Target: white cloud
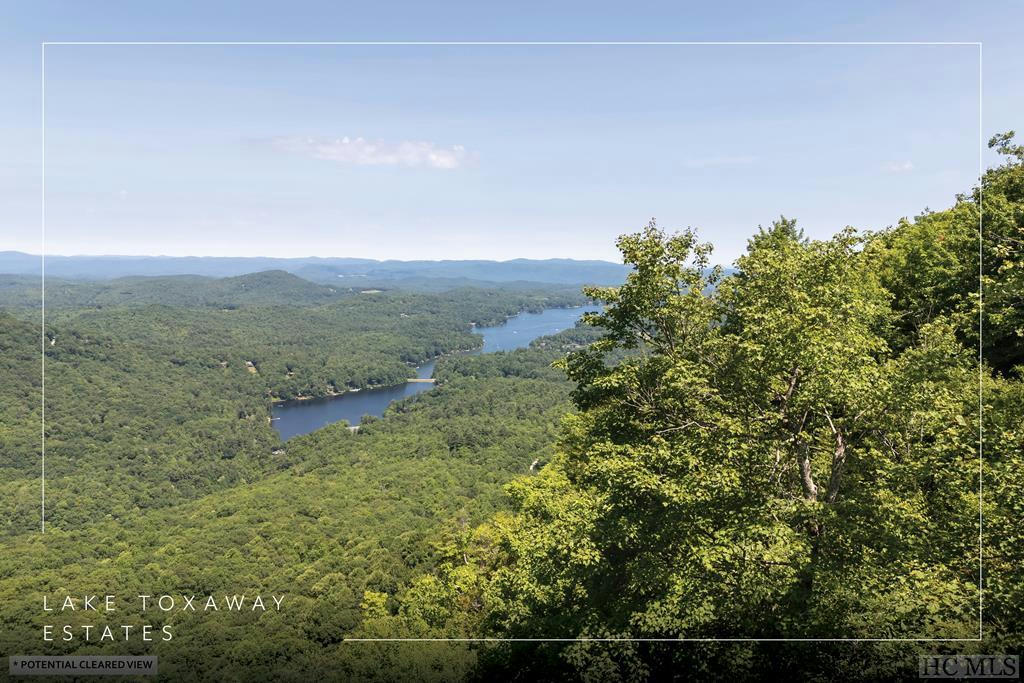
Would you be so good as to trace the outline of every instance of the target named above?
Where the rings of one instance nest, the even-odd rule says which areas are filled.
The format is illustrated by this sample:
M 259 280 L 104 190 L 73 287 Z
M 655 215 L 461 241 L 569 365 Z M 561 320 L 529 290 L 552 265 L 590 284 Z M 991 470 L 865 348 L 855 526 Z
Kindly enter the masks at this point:
M 892 161 L 886 164 L 885 170 L 890 173 L 903 173 L 912 171 L 915 167 L 911 161 L 904 161 L 900 162 Z
M 402 141 L 396 142 L 370 141 L 360 137 L 352 138 L 346 137 L 337 138 L 284 137 L 273 140 L 274 146 L 285 151 L 307 155 L 314 158 L 355 165 L 393 165 L 413 167 L 424 166 L 440 169 L 454 169 L 466 164 L 470 156 L 462 145 L 443 147 L 424 141 Z
M 691 159 L 683 163 L 686 167 L 695 169 L 728 166 L 741 166 L 753 164 L 758 160 L 753 156 L 722 156 L 715 157 Z

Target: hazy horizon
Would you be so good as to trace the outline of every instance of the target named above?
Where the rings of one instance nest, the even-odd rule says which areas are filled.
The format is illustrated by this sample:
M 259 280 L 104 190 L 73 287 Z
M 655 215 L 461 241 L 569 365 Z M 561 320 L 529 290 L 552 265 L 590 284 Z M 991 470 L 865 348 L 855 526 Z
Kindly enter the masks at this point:
M 37 258 L 107 258 L 118 259 L 122 258 L 155 259 L 163 258 L 170 259 L 251 259 L 284 260 L 347 260 L 377 262 L 433 262 L 456 261 L 478 261 L 504 263 L 518 261 L 562 261 L 610 263 L 618 265 L 622 263 L 622 259 L 585 259 L 573 257 L 554 256 L 546 257 L 475 258 L 413 258 L 409 259 L 393 258 L 374 258 L 370 257 L 333 255 L 323 256 L 310 255 L 304 256 L 273 256 L 265 254 L 250 255 L 232 254 L 215 255 L 189 254 L 176 255 L 170 254 L 114 253 L 83 253 L 65 254 L 29 252 L 15 249 L 0 249 L 0 254 L 17 254 Z
M 128 253 L 170 256 L 299 257 L 313 253 L 359 253 L 361 258 L 405 260 L 507 260 L 510 244 L 519 258 L 616 259 L 615 237 L 642 228 L 653 215 L 666 231 L 694 227 L 722 264 L 734 261 L 757 228 L 783 215 L 796 220 L 810 238 L 827 238 L 847 225 L 878 230 L 930 207 L 949 206 L 958 192 L 976 182 L 978 169 L 978 49 L 972 45 L 629 45 L 328 45 L 56 45 L 46 46 L 45 252 L 90 255 Z M 2 245 L 24 251 L 39 251 L 40 232 L 26 230 Z
M 271 256 L 181 256 L 153 255 L 46 255 L 45 259 L 41 256 L 18 251 L 0 251 L 0 275 L 38 277 L 45 272 L 46 277 L 68 280 L 102 280 L 141 276 L 197 275 L 219 278 L 274 271 L 282 271 L 315 282 L 336 282 L 351 278 L 373 278 L 387 280 L 428 280 L 607 284 L 621 281 L 628 269 L 621 261 L 568 259 L 560 258 L 537 259 L 519 258 L 498 260 L 476 259 L 371 259 L 348 256 L 275 257 Z

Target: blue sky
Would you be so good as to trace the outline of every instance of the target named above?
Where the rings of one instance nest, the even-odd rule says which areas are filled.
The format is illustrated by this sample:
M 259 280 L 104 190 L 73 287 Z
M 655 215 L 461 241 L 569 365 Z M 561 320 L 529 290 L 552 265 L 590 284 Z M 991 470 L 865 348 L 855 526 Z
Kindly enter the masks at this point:
M 716 245 L 716 259 L 727 264 L 740 254 L 750 233 L 780 214 L 795 217 L 811 236 L 826 236 L 845 226 L 881 228 L 927 207 L 942 208 L 976 179 L 978 159 L 978 50 L 963 46 L 50 46 L 46 48 L 47 252 L 413 258 L 615 258 L 614 237 L 655 217 L 666 229 L 692 226 Z M 376 6 L 297 3 L 180 3 L 155 9 L 127 3 L 42 3 L 17 8 L 3 35 L 5 92 L 19 94 L 0 113 L 5 158 L 0 161 L 1 247 L 39 253 L 39 41 L 44 40 L 845 40 L 983 41 L 985 45 L 985 135 L 1016 126 L 1024 100 L 1018 85 L 1023 60 L 1011 34 L 1024 17 L 1019 4 L 989 3 L 973 8 L 941 3 L 863 4 L 854 9 L 795 3 L 782 8 L 740 3 L 710 11 L 702 5 L 638 5 L 605 12 L 591 4 L 519 5 L 502 10 L 466 4 Z

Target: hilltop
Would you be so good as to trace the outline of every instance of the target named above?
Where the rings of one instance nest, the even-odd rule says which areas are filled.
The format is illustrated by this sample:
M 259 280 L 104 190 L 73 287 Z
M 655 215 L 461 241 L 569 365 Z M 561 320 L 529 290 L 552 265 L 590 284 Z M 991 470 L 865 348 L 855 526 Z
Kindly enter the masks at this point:
M 246 305 L 308 305 L 326 303 L 337 299 L 347 292 L 338 288 L 317 284 L 281 270 L 272 270 L 231 277 L 217 278 L 193 275 L 153 276 L 133 276 L 101 281 L 73 281 L 46 276 L 46 304 L 48 308 L 99 308 L 123 305 L 136 306 L 154 304 L 195 307 L 233 308 Z M 40 284 L 38 276 L 24 275 L 0 275 L 0 304 L 15 307 L 38 307 L 40 303 Z

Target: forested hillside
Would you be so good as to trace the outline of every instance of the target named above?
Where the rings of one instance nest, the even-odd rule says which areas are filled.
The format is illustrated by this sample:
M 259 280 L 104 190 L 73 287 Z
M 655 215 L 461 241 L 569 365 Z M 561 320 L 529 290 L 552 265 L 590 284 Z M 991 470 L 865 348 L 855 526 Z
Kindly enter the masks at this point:
M 366 592 L 388 594 L 447 558 L 464 533 L 504 506 L 502 485 L 550 457 L 560 416 L 567 410 L 571 384 L 548 367 L 555 358 L 595 337 L 590 330 L 570 331 L 543 340 L 530 350 L 441 360 L 439 389 L 394 406 L 382 419 L 365 422 L 357 434 L 338 424 L 288 442 L 264 478 L 166 509 L 140 511 L 125 519 L 96 521 L 7 538 L 0 568 L 1 650 L 14 651 L 39 641 L 38 595 L 55 586 L 91 586 L 123 595 L 135 595 L 157 584 L 191 592 L 248 590 L 288 594 L 286 611 L 255 620 L 234 614 L 190 619 L 179 614 L 158 621 L 157 629 L 169 622 L 178 636 L 159 647 L 162 672 L 187 677 L 191 657 L 223 662 L 225 677 L 235 663 L 248 679 L 270 676 L 277 651 L 302 672 L 330 664 L 341 672 L 373 669 L 374 659 L 341 643 L 362 621 L 361 603 Z M 100 652 L 100 648 L 81 641 L 53 644 L 51 652 Z M 103 645 L 102 652 L 148 652 L 153 646 L 134 642 Z M 91 623 L 88 614 L 69 623 Z M 259 650 L 262 663 L 250 659 Z
M 39 329 L 20 307 L 1 317 L 3 519 L 10 520 L 0 544 L 0 649 L 6 652 L 159 654 L 161 671 L 175 679 L 278 680 L 658 680 L 683 677 L 877 680 L 918 676 L 918 653 L 1015 651 L 1024 636 L 1024 382 L 1024 280 L 1024 151 L 1008 134 L 992 141 L 1008 160 L 950 208 L 904 220 L 879 233 L 844 229 L 828 240 L 808 240 L 791 219 L 757 230 L 732 271 L 715 268 L 713 250 L 694 231 L 666 232 L 651 224 L 617 243 L 631 272 L 623 285 L 587 288 L 586 297 L 551 291 L 378 292 L 286 305 L 257 297 L 215 305 L 242 294 L 232 285 L 191 299 L 134 303 L 130 287 L 100 303 L 94 289 L 54 311 L 45 331 L 51 524 L 45 535 L 32 531 L 38 504 Z M 267 422 L 270 400 L 399 381 L 424 359 L 479 343 L 469 325 L 499 321 L 518 310 L 579 303 L 587 297 L 605 304 L 579 326 L 514 352 L 441 358 L 436 368 L 437 388 L 393 406 L 354 433 L 340 423 L 280 444 Z M 284 594 L 281 612 L 42 614 L 40 596 L 69 593 Z M 86 640 L 83 624 L 142 622 L 174 631 L 170 641 Z M 713 642 L 740 637 L 770 639 L 911 639 L 903 642 Z M 72 640 L 41 643 L 42 623 L 71 624 Z M 461 638 L 471 642 L 367 642 L 359 638 Z M 984 600 L 983 640 L 934 644 L 912 639 L 976 638 Z M 480 642 L 486 638 L 560 638 L 571 642 Z
M 49 311 L 72 309 L 98 309 L 122 306 L 136 307 L 149 304 L 181 307 L 233 309 L 243 306 L 305 306 L 323 304 L 349 296 L 373 291 L 399 290 L 406 292 L 438 293 L 482 288 L 470 279 L 426 278 L 407 278 L 400 281 L 385 279 L 363 279 L 326 285 L 317 284 L 277 269 L 232 277 L 214 278 L 190 275 L 147 277 L 128 277 L 97 281 L 73 281 L 47 276 L 46 281 L 46 306 Z M 0 305 L 25 318 L 42 307 L 40 277 L 0 274 Z M 541 285 L 535 282 L 517 281 L 502 284 L 500 289 L 529 295 L 543 292 L 556 298 L 578 300 L 579 288 L 562 285 Z
M 87 281 L 79 282 L 46 277 L 46 305 L 49 310 L 111 307 L 115 306 L 156 304 L 191 307 L 235 308 L 253 304 L 299 306 L 326 303 L 352 293 L 347 289 L 318 285 L 283 271 L 267 271 L 218 279 L 190 275 L 155 277 L 127 277 L 97 282 Z M 41 281 L 37 276 L 0 275 L 0 305 L 6 307 L 39 309 L 43 303 L 40 294 Z
M 414 365 L 449 351 L 477 347 L 481 337 L 470 333 L 471 324 L 493 324 L 518 311 L 583 302 L 583 296 L 552 293 L 466 290 L 437 295 L 385 293 L 352 296 L 321 306 L 269 306 L 279 295 L 276 278 L 250 278 L 252 304 L 223 309 L 204 305 L 127 305 L 48 310 L 46 338 L 48 523 L 71 528 L 106 518 L 124 520 L 147 508 L 170 506 L 222 488 L 254 481 L 275 464 L 272 453 L 281 443 L 269 423 L 270 401 L 301 396 L 320 396 L 368 386 L 395 384 L 415 375 Z M 0 313 L 0 339 L 10 380 L 3 383 L 3 429 L 0 433 L 0 534 L 19 533 L 39 528 L 40 388 L 39 327 Z M 208 282 L 215 293 L 235 286 L 214 280 Z M 194 301 L 208 298 L 198 282 Z

